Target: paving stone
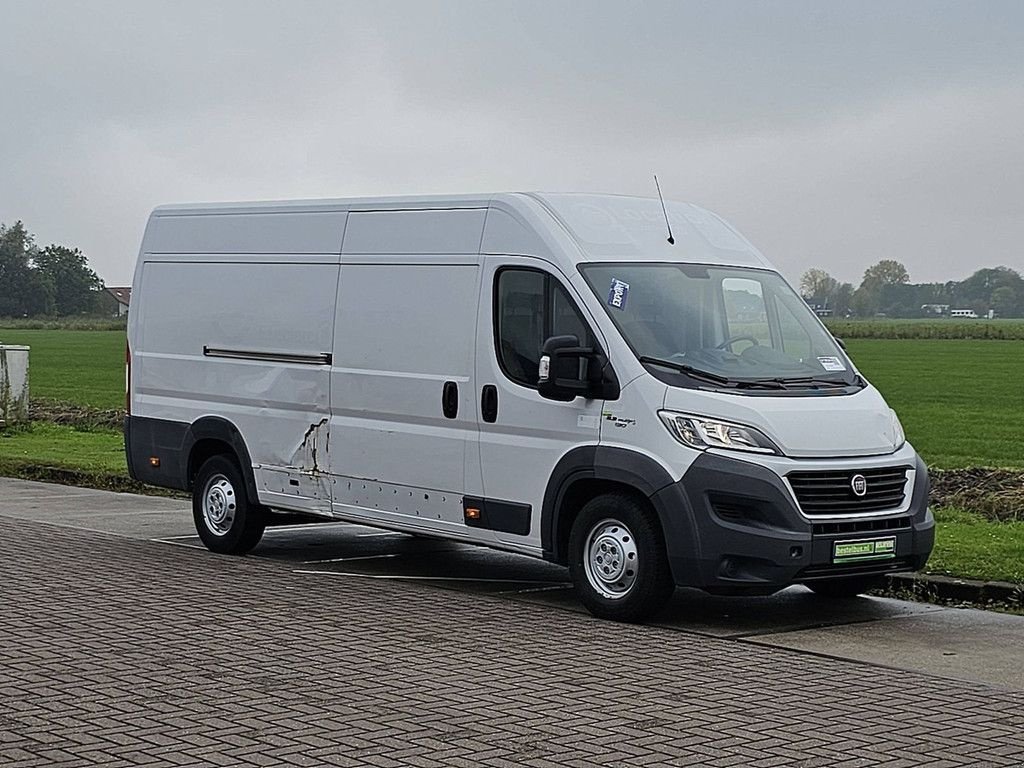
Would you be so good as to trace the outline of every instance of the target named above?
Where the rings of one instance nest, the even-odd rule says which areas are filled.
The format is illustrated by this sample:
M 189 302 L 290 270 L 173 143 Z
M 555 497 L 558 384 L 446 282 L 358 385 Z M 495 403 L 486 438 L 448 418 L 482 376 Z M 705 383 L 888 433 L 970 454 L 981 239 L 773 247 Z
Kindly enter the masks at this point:
M 544 607 L 406 583 L 298 575 L 285 563 L 262 559 L 218 557 L 201 551 L 0 517 L 0 766 L 177 765 L 497 766 L 690 765 L 715 766 L 1024 766 L 1024 693 L 654 627 L 618 625 Z

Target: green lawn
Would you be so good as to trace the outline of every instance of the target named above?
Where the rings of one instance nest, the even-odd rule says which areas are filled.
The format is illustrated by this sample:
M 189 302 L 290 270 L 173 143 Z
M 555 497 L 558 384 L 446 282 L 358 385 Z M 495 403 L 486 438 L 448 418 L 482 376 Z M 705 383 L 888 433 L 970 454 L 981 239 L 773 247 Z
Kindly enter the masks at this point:
M 39 465 L 127 475 L 123 436 L 121 432 L 110 430 L 80 431 L 73 427 L 45 422 L 36 422 L 28 429 L 0 431 L 0 470 L 21 465 Z
M 104 409 L 123 408 L 125 395 L 125 332 L 121 331 L 35 330 L 0 328 L 0 343 L 30 346 L 30 392 L 32 396 L 62 400 Z
M 851 339 L 847 343 L 849 353 L 862 372 L 879 389 L 899 415 L 909 439 L 931 466 L 946 468 L 977 466 L 1024 468 L 1024 342 L 993 340 L 899 340 Z
M 935 550 L 925 569 L 929 572 L 965 578 L 1005 581 L 1024 585 L 1024 522 L 994 522 L 970 512 L 948 508 L 941 508 L 935 511 L 937 525 Z

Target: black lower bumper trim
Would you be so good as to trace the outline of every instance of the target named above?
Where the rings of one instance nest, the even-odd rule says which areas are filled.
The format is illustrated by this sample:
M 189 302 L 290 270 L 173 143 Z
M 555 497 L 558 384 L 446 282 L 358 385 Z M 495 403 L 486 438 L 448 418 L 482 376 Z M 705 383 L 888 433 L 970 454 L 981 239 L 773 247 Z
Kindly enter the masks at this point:
M 804 569 L 796 574 L 794 581 L 799 583 L 816 580 L 852 576 L 882 575 L 890 573 L 904 572 L 917 570 L 919 561 L 915 558 L 898 558 L 893 560 L 852 565 L 828 565 L 812 566 Z
M 839 524 L 808 520 L 800 512 L 783 480 L 776 472 L 754 462 L 704 453 L 696 459 L 680 481 L 662 489 L 652 497 L 663 521 L 668 552 L 676 584 L 717 592 L 766 594 L 806 580 L 910 571 L 924 567 L 934 544 L 934 520 L 927 508 L 929 475 L 921 459 L 916 459 L 916 479 L 909 508 L 891 516 Z M 833 564 L 834 546 L 839 541 L 874 538 L 882 534 L 895 538 L 896 559 L 854 564 Z

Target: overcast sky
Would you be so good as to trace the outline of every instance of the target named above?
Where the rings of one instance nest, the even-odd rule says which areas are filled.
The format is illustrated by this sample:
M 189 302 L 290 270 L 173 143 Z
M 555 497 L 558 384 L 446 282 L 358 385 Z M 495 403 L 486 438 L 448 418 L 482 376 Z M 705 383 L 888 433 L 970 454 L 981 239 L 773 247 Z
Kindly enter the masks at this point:
M 915 282 L 962 278 L 980 266 L 1008 265 L 1024 272 L 1024 2 L 553 2 L 386 3 L 382 2 L 56 2 L 0 0 L 0 222 L 24 221 L 40 242 L 79 246 L 108 285 L 129 284 L 146 217 L 154 205 L 172 202 L 517 190 L 653 193 L 652 173 L 657 172 L 667 197 L 703 204 L 730 220 L 794 281 L 811 265 L 858 284 L 865 267 L 883 257 L 901 260 Z

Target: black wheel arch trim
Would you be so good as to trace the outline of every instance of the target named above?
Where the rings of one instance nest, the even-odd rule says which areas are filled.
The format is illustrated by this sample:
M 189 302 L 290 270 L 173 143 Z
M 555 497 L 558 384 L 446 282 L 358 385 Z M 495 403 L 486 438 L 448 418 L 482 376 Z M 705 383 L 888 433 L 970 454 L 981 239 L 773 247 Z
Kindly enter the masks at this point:
M 210 416 L 203 417 L 192 423 L 186 433 L 183 450 L 187 460 L 185 464 L 187 475 L 184 479 L 189 487 L 192 480 L 191 458 L 193 447 L 202 440 L 210 439 L 225 443 L 233 450 L 238 460 L 246 486 L 247 496 L 252 504 L 259 504 L 258 493 L 250 455 L 239 430 L 233 423 L 221 417 Z M 199 467 L 194 468 L 197 472 Z
M 692 557 L 692 548 L 696 546 L 692 514 L 688 501 L 683 494 L 661 492 L 678 486 L 666 469 L 649 456 L 624 448 L 592 445 L 573 448 L 562 457 L 552 471 L 544 496 L 541 513 L 541 541 L 545 559 L 565 564 L 567 542 L 558 540 L 559 525 L 566 495 L 573 484 L 581 480 L 611 481 L 633 488 L 644 496 L 651 503 L 657 514 L 661 525 L 670 562 L 674 562 L 680 557 Z
M 238 428 L 231 422 L 221 417 L 213 416 L 202 417 L 191 424 L 171 420 L 129 415 L 125 419 L 125 436 L 127 460 L 130 476 L 143 483 L 189 492 L 194 472 L 199 467 L 191 467 L 193 449 L 202 440 L 215 440 L 228 446 L 236 456 L 245 482 L 247 495 L 251 503 L 258 504 L 258 494 L 250 455 Z M 150 464 L 150 456 L 160 457 L 160 464 L 155 467 Z

